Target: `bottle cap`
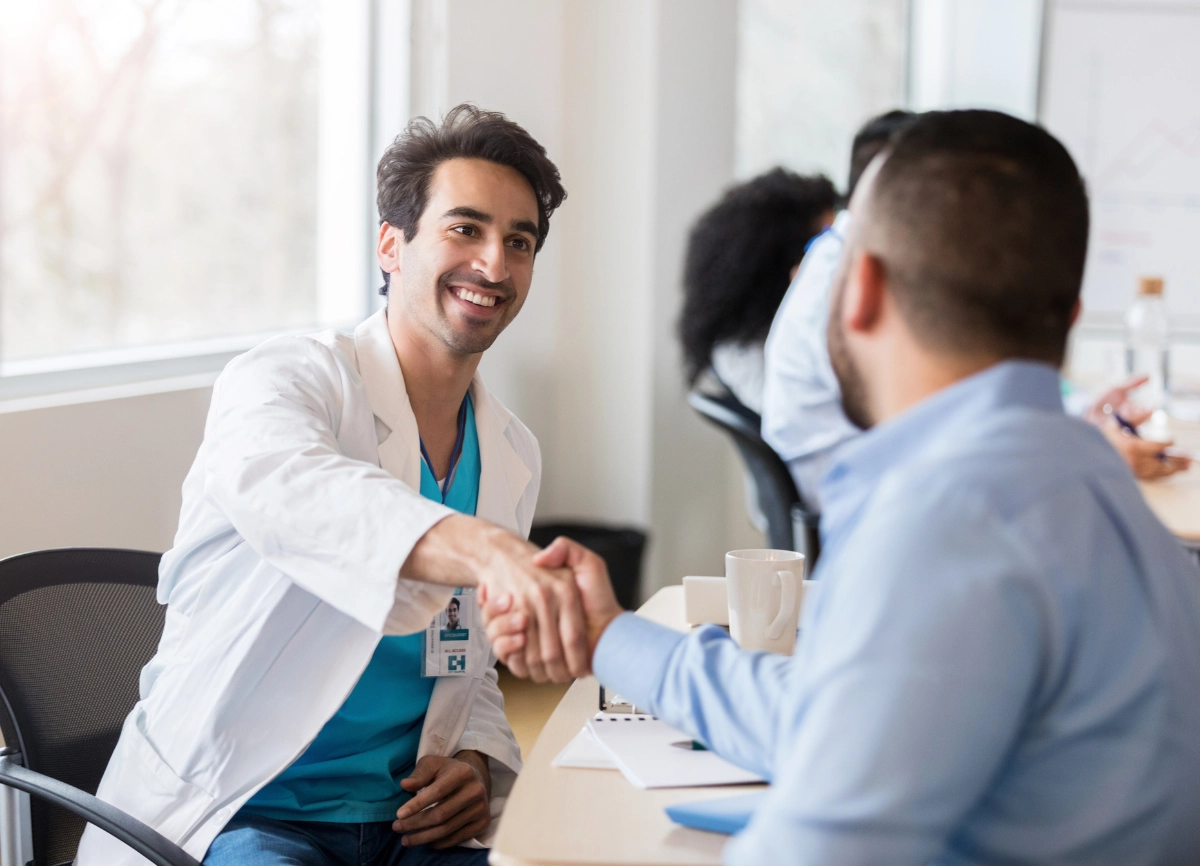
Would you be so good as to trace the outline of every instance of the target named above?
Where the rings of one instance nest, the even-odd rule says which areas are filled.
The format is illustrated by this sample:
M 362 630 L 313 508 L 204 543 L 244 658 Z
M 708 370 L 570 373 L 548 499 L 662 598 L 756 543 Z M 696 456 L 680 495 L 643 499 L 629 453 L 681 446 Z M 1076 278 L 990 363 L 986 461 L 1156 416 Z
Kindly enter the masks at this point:
M 1144 277 L 1140 278 L 1137 292 L 1140 297 L 1148 295 L 1159 296 L 1163 295 L 1164 281 L 1162 277 Z

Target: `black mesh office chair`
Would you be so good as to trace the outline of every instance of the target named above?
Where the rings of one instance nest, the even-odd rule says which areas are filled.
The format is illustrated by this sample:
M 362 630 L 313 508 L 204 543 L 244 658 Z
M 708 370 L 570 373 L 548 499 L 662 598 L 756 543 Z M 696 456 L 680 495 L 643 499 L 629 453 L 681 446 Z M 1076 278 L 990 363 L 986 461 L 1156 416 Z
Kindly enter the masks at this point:
M 696 389 L 688 393 L 688 402 L 701 416 L 730 435 L 755 483 L 759 507 L 767 522 L 767 542 L 772 549 L 795 550 L 806 554 L 806 570 L 811 574 L 820 552 L 820 543 L 818 530 L 819 516 L 807 509 L 800 497 L 786 464 L 760 436 L 761 418 L 727 391 L 713 392 Z
M 197 861 L 169 840 L 132 817 L 93 796 L 119 736 L 122 723 L 137 699 L 139 671 L 154 654 L 163 628 L 165 609 L 156 602 L 155 591 L 160 554 L 112 549 L 64 549 L 28 553 L 0 560 L 0 728 L 6 745 L 0 755 L 0 784 L 29 793 L 35 866 L 70 863 L 86 823 L 92 823 L 121 840 L 157 866 L 198 866 Z

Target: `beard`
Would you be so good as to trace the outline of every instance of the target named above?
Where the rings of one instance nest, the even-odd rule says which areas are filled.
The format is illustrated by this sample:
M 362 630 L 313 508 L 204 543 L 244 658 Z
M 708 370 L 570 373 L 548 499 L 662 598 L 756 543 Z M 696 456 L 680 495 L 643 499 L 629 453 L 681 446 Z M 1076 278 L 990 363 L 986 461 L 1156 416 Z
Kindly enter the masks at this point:
M 869 410 L 869 402 L 866 383 L 849 349 L 842 323 L 842 307 L 846 276 L 844 271 L 836 287 L 827 328 L 827 344 L 832 367 L 840 389 L 843 412 L 851 423 L 863 430 L 871 429 L 874 422 Z
M 487 350 L 512 321 L 521 308 L 517 293 L 510 280 L 499 283 L 492 283 L 469 271 L 451 271 L 438 278 L 437 285 L 435 321 L 431 327 L 447 348 L 456 354 L 465 355 L 479 354 Z M 503 315 L 489 322 L 473 325 L 460 322 L 456 325 L 452 323 L 445 307 L 445 300 L 450 283 L 473 285 L 500 292 L 504 306 Z

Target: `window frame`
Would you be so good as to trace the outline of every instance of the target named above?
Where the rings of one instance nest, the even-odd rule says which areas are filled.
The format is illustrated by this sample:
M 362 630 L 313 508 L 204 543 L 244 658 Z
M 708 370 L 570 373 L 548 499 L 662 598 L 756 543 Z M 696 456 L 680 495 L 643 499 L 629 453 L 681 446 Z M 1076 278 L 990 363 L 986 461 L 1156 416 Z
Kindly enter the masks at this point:
M 97 396 L 177 390 L 184 382 L 196 387 L 211 383 L 231 359 L 275 335 L 310 333 L 330 327 L 348 331 L 382 304 L 374 258 L 376 215 L 374 203 L 374 167 L 382 150 L 408 119 L 409 104 L 412 0 L 320 0 L 320 51 L 318 143 L 317 318 L 307 327 L 41 357 L 0 363 L 0 413 L 28 407 L 84 402 L 91 391 Z

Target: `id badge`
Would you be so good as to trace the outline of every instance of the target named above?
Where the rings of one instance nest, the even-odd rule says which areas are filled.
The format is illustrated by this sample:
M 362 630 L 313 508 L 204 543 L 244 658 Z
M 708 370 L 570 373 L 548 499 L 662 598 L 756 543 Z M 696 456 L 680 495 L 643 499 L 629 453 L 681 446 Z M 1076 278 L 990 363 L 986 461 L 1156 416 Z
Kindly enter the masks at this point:
M 473 676 L 479 673 L 487 658 L 480 658 L 480 647 L 487 645 L 482 633 L 474 588 L 457 588 L 447 605 L 431 620 L 426 630 L 423 676 L 428 677 L 453 676 Z

